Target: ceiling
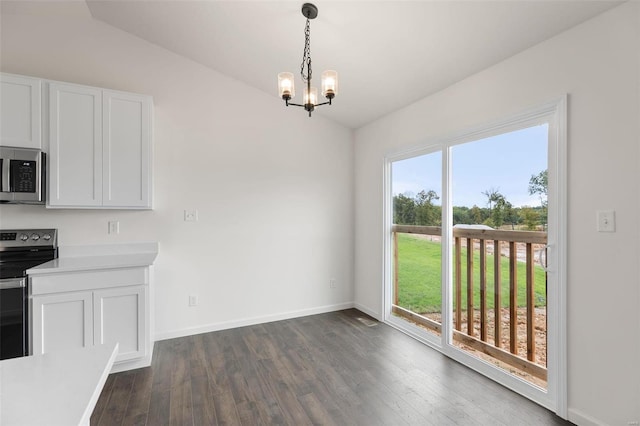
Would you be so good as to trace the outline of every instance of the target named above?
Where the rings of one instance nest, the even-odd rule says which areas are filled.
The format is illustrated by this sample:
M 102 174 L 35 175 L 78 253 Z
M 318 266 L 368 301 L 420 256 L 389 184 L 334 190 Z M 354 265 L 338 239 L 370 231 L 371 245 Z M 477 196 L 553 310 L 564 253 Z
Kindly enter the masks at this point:
M 326 69 L 338 70 L 340 90 L 332 106 L 319 107 L 315 113 L 354 129 L 447 87 L 619 4 L 613 1 L 521 0 L 486 1 L 340 1 L 320 0 L 313 3 L 319 8 L 318 18 L 311 21 L 311 48 L 315 85 L 319 85 L 320 73 Z M 297 96 L 294 102 L 300 102 L 301 84 L 299 72 L 303 49 L 305 20 L 300 11 L 303 1 L 180 1 L 86 0 L 93 17 L 241 81 L 274 97 L 274 107 L 285 107 L 277 95 L 277 73 L 288 70 L 296 75 Z

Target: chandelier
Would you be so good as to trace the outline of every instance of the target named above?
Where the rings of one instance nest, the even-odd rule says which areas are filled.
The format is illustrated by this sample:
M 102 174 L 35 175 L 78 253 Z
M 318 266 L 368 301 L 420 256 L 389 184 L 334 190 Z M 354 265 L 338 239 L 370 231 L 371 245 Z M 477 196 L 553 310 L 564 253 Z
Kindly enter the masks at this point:
M 300 74 L 305 85 L 303 95 L 303 104 L 299 104 L 288 102 L 295 96 L 294 77 L 293 73 L 287 72 L 278 73 L 278 82 L 279 94 L 285 102 L 286 106 L 292 105 L 302 107 L 307 111 L 310 117 L 315 107 L 332 103 L 332 99 L 337 95 L 338 89 L 338 79 L 337 72 L 332 70 L 324 71 L 321 76 L 322 95 L 329 101 L 318 103 L 318 97 L 317 88 L 311 86 L 312 74 L 312 66 L 310 46 L 310 20 L 316 18 L 318 14 L 318 10 L 316 6 L 310 3 L 304 3 L 301 10 L 302 15 L 306 17 L 305 34 L 305 43 L 302 61 L 300 69 Z

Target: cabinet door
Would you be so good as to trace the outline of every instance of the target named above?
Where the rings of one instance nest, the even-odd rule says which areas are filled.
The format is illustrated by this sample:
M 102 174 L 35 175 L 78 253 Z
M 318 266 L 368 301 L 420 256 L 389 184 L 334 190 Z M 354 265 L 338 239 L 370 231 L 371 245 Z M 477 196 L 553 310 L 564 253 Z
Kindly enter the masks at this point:
M 89 207 L 102 205 L 102 91 L 96 88 L 56 83 L 49 83 L 50 119 L 50 141 L 49 206 L 68 206 Z
M 74 292 L 69 293 L 34 296 L 32 300 L 32 322 L 33 354 L 41 354 L 74 348 L 79 348 L 93 345 L 93 305 L 91 292 Z
M 152 103 L 150 97 L 104 90 L 103 98 L 103 205 L 114 207 L 151 207 L 151 113 Z
M 145 328 L 146 320 L 146 286 L 133 286 L 94 291 L 94 334 L 96 344 L 106 344 L 119 343 L 119 353 L 115 362 L 147 356 L 147 341 Z
M 16 147 L 41 149 L 41 80 L 23 76 L 4 74 L 0 74 L 0 145 Z

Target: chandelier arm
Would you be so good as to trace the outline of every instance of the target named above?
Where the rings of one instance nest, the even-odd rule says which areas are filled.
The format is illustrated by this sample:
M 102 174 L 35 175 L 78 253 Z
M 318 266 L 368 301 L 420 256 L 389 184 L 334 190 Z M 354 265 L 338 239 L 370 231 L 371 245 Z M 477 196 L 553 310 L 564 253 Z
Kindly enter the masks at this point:
M 291 106 L 306 107 L 306 105 L 294 103 L 286 101 L 286 106 Z M 319 106 L 326 105 L 332 105 L 331 101 L 326 101 L 328 102 L 325 102 L 317 104 L 314 105 L 314 108 Z

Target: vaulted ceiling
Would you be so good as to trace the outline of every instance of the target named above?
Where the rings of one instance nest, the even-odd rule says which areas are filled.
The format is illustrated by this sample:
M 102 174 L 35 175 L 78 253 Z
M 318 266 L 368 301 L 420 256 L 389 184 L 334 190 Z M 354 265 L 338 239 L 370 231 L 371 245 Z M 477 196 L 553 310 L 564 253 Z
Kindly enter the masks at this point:
M 440 90 L 562 32 L 618 4 L 612 1 L 520 0 L 488 1 L 336 1 L 323 0 L 313 2 L 319 9 L 319 16 L 311 22 L 311 46 L 314 84 L 319 86 L 320 74 L 325 69 L 338 70 L 340 90 L 333 106 L 316 109 L 317 113 L 351 128 L 356 128 Z M 93 17 L 193 60 L 274 96 L 274 107 L 284 107 L 277 96 L 277 73 L 291 70 L 296 76 L 298 103 L 302 90 L 299 72 L 303 49 L 305 20 L 300 11 L 303 1 L 122 1 L 86 0 Z

